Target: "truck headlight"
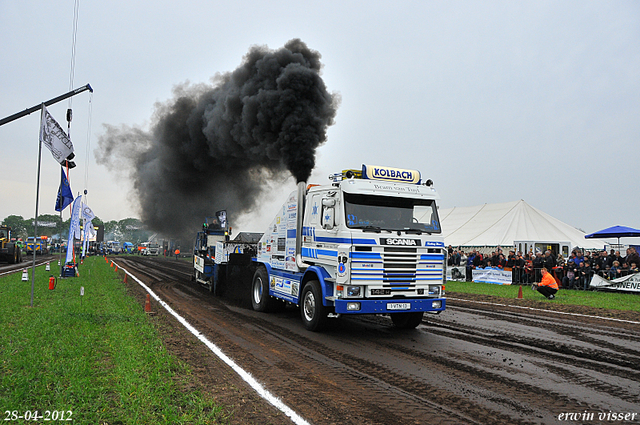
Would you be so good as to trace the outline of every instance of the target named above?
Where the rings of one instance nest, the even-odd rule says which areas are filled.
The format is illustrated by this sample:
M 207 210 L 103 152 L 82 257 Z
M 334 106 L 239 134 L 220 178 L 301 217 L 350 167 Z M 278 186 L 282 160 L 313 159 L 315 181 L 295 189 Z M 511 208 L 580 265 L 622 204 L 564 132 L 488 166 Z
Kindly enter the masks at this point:
M 346 296 L 349 297 L 360 297 L 362 292 L 360 286 L 347 286 L 346 289 Z
M 358 302 L 348 302 L 347 305 L 347 310 L 350 311 L 359 311 L 361 308 L 361 304 Z
M 440 309 L 442 306 L 442 302 L 439 300 L 432 302 L 432 308 L 435 309 Z
M 439 285 L 430 285 L 429 288 L 429 294 L 432 295 L 439 295 L 441 286 Z

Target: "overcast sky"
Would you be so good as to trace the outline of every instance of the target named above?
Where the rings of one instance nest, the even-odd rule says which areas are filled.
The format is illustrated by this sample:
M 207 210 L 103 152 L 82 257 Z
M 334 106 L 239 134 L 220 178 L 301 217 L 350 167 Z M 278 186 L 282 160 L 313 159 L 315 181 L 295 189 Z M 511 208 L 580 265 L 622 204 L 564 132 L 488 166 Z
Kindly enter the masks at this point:
M 525 200 L 529 204 L 589 233 L 617 224 L 640 228 L 638 170 L 640 142 L 640 1 L 508 1 L 504 2 L 420 1 L 321 1 L 303 2 L 213 1 L 93 2 L 79 0 L 73 89 L 90 83 L 96 92 L 79 94 L 71 100 L 74 114 L 71 131 L 77 157 L 70 179 L 74 193 L 88 189 L 88 205 L 105 221 L 139 216 L 125 172 L 116 174 L 95 163 L 94 152 L 104 124 L 148 128 L 156 103 L 171 99 L 173 86 L 186 82 L 209 83 L 214 75 L 236 69 L 252 44 L 277 49 L 297 37 L 322 55 L 324 81 L 329 91 L 340 95 L 341 103 L 326 143 L 317 150 L 317 165 L 311 180 L 325 184 L 329 173 L 370 164 L 415 169 L 433 180 L 441 196 L 441 208 Z M 0 1 L 0 119 L 65 93 L 70 89 L 74 1 Z M 13 213 L 30 219 L 35 213 L 39 112 L 0 127 L 2 166 L 0 176 L 0 221 Z M 46 149 L 42 154 L 40 213 L 53 213 L 60 175 L 59 167 Z M 242 230 L 262 232 L 285 197 L 278 191 L 262 216 L 242 219 Z M 48 109 L 64 125 L 68 100 Z M 292 180 L 277 185 L 286 193 L 296 188 Z

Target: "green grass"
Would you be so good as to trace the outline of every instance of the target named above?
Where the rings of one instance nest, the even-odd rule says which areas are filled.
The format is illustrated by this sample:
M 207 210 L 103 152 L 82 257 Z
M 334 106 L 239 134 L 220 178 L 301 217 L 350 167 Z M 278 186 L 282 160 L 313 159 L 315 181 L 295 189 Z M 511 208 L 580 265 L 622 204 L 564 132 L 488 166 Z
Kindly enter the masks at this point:
M 156 330 L 139 305 L 128 295 L 120 279 L 101 257 L 91 257 L 80 268 L 81 277 L 60 279 L 55 290 L 48 290 L 49 275 L 56 271 L 46 272 L 44 266 L 38 267 L 36 273 L 34 306 L 30 308 L 31 268 L 28 282 L 21 281 L 21 272 L 0 278 L 0 409 L 5 419 L 7 411 L 71 411 L 73 422 L 80 424 L 173 424 L 220 423 L 221 409 L 199 391 L 194 391 L 189 383 L 191 376 L 188 366 L 167 352 Z M 84 296 L 80 296 L 80 287 L 84 287 Z
M 547 302 L 556 304 L 577 305 L 599 308 L 619 310 L 640 311 L 640 295 L 629 293 L 620 293 L 597 291 L 563 290 L 561 288 L 556 295 L 555 299 Z M 448 281 L 446 285 L 446 292 L 448 296 L 455 297 L 454 293 L 466 293 L 488 295 L 504 298 L 511 299 L 517 298 L 520 285 L 501 285 L 485 283 L 467 282 Z M 547 301 L 539 292 L 530 290 L 530 285 L 522 285 L 523 299 L 542 301 Z

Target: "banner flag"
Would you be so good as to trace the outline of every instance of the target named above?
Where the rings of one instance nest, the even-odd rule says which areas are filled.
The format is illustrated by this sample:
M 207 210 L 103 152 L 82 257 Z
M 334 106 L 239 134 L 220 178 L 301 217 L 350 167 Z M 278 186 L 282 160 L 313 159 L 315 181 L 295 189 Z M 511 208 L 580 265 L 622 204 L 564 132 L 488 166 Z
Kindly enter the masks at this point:
M 84 228 L 83 234 L 83 238 L 82 249 L 81 258 L 87 257 L 86 256 L 87 249 L 88 243 L 88 235 L 86 230 L 87 228 L 87 220 L 83 218 L 83 230 Z
M 65 173 L 63 168 L 61 168 L 61 180 L 55 206 L 55 211 L 59 212 L 65 209 L 69 205 L 73 202 L 73 197 L 68 180 Z
M 94 227 L 94 226 L 90 220 L 84 220 L 84 224 L 83 227 L 84 231 L 85 239 L 91 239 L 96 237 L 97 233 Z
M 222 211 L 217 211 L 216 214 L 217 219 L 220 225 L 220 228 L 225 229 L 226 229 L 227 223 L 226 214 L 226 210 L 220 210 Z
M 70 220 L 69 236 L 68 238 L 66 258 L 65 263 L 73 263 L 74 257 L 74 238 L 80 239 L 80 232 L 79 217 L 80 213 L 81 199 L 82 195 L 78 195 L 78 196 L 73 203 L 71 219 Z
M 91 221 L 91 220 L 84 217 L 85 208 L 89 210 L 93 214 L 87 205 L 83 203 L 83 244 L 82 257 L 86 257 L 86 255 L 88 248 L 88 243 L 90 239 L 95 238 L 97 234 Z
M 480 268 L 472 270 L 472 278 L 473 282 L 477 282 L 497 284 L 506 285 L 511 285 L 512 281 L 512 272 L 496 268 L 485 268 L 483 269 Z
M 95 215 L 89 206 L 84 203 L 82 203 L 82 216 L 84 220 L 91 221 L 94 217 L 95 219 Z
M 611 280 L 607 280 L 597 275 L 593 276 L 589 287 L 591 288 L 620 291 L 640 293 L 640 273 L 636 273 Z
M 71 161 L 75 157 L 73 145 L 69 137 L 55 119 L 50 115 L 43 103 L 42 107 L 40 135 L 40 140 L 51 152 L 55 160 L 62 165 L 71 168 L 75 167 L 75 163 Z

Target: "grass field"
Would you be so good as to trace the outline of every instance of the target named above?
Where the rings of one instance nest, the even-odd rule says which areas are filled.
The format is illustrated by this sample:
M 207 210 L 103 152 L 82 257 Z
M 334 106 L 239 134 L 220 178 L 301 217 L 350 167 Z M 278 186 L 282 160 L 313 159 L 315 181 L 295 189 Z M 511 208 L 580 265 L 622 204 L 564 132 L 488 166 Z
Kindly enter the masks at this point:
M 640 295 L 629 293 L 620 293 L 597 291 L 563 290 L 559 290 L 554 300 L 546 300 L 539 292 L 530 290 L 530 285 L 523 285 L 523 298 L 557 304 L 578 305 L 600 308 L 619 310 L 640 311 Z M 511 299 L 517 298 L 519 290 L 519 285 L 501 285 L 485 283 L 447 281 L 446 290 L 448 296 L 454 296 L 454 293 L 467 293 L 487 295 Z
M 21 272 L 0 278 L 0 419 L 10 421 L 13 411 L 19 416 L 28 411 L 44 416 L 38 422 L 61 414 L 79 424 L 170 424 L 225 423 L 220 408 L 189 384 L 190 374 L 188 367 L 166 351 L 154 327 L 146 318 L 142 307 L 126 294 L 124 285 L 102 257 L 91 257 L 80 268 L 80 277 L 59 279 L 55 290 L 48 290 L 49 276 L 57 271 L 46 272 L 44 266 L 38 267 L 36 273 L 34 306 L 30 308 L 31 268 L 28 282 L 21 281 Z M 84 297 L 79 294 L 84 287 Z

